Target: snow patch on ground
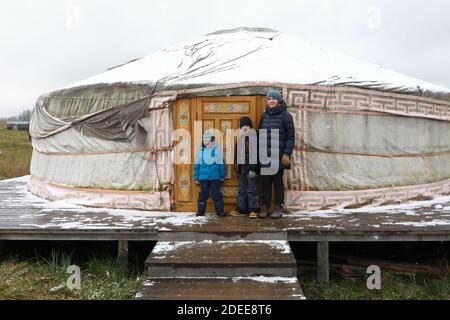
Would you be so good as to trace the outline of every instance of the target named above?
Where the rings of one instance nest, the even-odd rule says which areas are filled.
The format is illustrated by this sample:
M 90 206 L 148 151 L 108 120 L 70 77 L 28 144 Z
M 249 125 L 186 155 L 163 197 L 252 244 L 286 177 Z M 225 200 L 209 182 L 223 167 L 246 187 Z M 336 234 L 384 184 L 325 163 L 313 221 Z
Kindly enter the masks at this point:
M 154 286 L 156 283 L 153 281 L 149 280 L 145 280 L 143 284 L 143 286 Z
M 4 184 L 12 182 L 24 182 L 28 183 L 30 179 L 30 175 L 28 175 L 26 176 L 19 177 L 8 179 L 0 180 L 0 184 Z

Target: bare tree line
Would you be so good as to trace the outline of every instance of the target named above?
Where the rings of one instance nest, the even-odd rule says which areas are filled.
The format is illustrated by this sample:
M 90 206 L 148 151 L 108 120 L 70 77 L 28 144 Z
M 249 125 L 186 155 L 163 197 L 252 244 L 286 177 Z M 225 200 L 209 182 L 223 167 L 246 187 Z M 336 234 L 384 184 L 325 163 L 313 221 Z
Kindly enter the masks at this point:
M 4 122 L 14 120 L 30 120 L 31 114 L 31 110 L 23 110 L 19 115 L 15 116 L 0 118 L 0 122 Z

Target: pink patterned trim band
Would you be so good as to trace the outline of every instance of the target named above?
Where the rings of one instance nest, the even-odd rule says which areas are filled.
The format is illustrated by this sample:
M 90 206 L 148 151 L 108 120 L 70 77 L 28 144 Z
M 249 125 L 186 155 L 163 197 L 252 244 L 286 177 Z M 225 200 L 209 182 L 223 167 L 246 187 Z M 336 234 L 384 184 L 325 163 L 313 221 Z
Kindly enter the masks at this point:
M 313 209 L 311 210 L 330 209 L 338 207 L 346 207 L 356 205 L 374 205 L 389 204 L 408 200 L 414 198 L 450 194 L 450 179 L 442 181 L 434 183 L 410 186 L 387 188 L 364 190 L 340 191 L 302 191 L 286 190 L 285 197 L 285 204 L 287 209 L 294 210 Z
M 84 188 L 80 188 L 61 185 L 43 180 L 35 176 L 31 176 L 30 182 L 28 183 L 27 187 L 30 192 L 38 196 L 51 201 L 56 201 L 67 200 L 71 202 L 69 203 L 91 207 L 122 209 L 149 210 L 154 211 L 170 211 L 170 197 L 168 191 L 156 192 L 109 190 Z

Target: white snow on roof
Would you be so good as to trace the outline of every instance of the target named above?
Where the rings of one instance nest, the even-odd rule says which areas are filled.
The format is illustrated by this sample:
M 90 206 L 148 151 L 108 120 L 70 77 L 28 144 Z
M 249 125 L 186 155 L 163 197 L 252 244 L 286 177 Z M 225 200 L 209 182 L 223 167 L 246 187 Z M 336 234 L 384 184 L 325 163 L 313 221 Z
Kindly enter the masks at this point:
M 414 90 L 418 87 L 436 92 L 450 92 L 447 88 L 433 84 L 389 70 L 377 65 L 326 49 L 288 34 L 268 29 L 240 28 L 233 30 L 227 30 L 198 37 L 164 49 L 132 62 L 112 69 L 71 85 L 66 88 L 93 84 L 123 82 L 158 82 L 166 85 L 225 84 L 247 82 L 273 82 L 291 84 L 321 84 L 326 85 L 349 84 L 362 86 L 380 85 L 385 89 L 393 89 Z

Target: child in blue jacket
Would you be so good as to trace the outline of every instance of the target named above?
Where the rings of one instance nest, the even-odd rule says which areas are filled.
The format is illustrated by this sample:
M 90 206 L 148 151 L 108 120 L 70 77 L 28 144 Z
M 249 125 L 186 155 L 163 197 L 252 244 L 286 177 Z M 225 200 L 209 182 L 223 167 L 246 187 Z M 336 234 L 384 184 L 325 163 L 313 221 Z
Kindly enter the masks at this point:
M 203 144 L 201 148 L 197 153 L 194 162 L 194 179 L 197 185 L 200 185 L 200 191 L 198 199 L 198 210 L 196 216 L 205 216 L 207 199 L 211 193 L 211 195 L 215 205 L 216 214 L 221 217 L 227 216 L 227 214 L 224 210 L 224 205 L 220 188 L 221 184 L 224 180 L 225 176 L 225 167 L 223 157 L 221 153 L 216 146 L 215 140 L 210 131 L 206 131 L 203 136 Z

